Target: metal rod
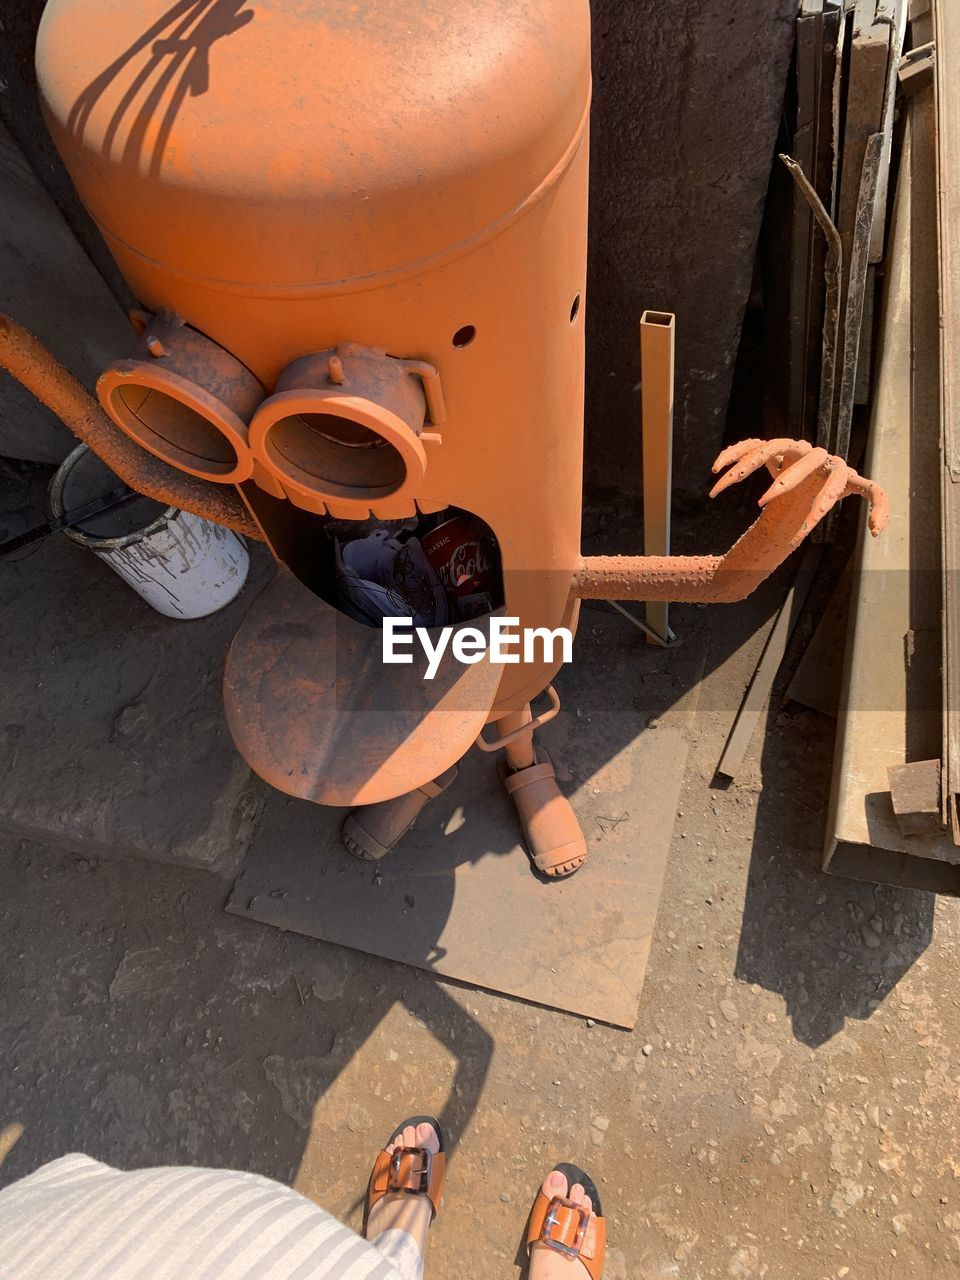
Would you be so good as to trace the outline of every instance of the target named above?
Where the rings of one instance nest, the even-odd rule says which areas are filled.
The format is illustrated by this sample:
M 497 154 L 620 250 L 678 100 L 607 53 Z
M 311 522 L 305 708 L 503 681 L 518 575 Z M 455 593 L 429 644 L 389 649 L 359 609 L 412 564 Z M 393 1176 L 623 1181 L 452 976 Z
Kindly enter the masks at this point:
M 121 486 L 106 494 L 47 522 L 12 538 L 0 544 L 0 557 L 6 557 L 55 533 L 75 526 L 85 520 L 114 508 L 139 495 L 127 486 Z
M 833 410 L 840 325 L 840 302 L 842 286 L 843 249 L 840 234 L 816 191 L 798 163 L 791 156 L 781 153 L 780 157 L 807 201 L 826 239 L 827 252 L 824 270 L 826 285 L 819 412 L 818 417 L 817 444 L 829 450 L 832 437 Z
M 121 432 L 77 379 L 55 359 L 49 350 L 13 318 L 0 312 L 0 368 L 6 369 L 98 456 L 123 481 L 143 495 L 193 513 L 258 540 L 263 540 L 262 532 L 245 507 L 236 488 L 203 480 L 178 470 L 151 455 Z
M 649 626 L 623 607 L 619 602 L 612 600 L 607 602 L 618 612 L 646 635 L 651 642 L 661 647 L 671 647 L 676 640 L 676 636 L 669 627 L 666 641 Z
M 640 326 L 642 424 L 642 462 L 644 553 L 648 556 L 668 556 L 670 551 L 675 347 L 675 314 L 647 310 L 641 315 Z M 665 601 L 648 601 L 645 606 L 646 624 L 654 636 L 648 636 L 648 642 L 664 645 L 669 642 L 669 604 Z
M 864 302 L 869 253 L 884 138 L 883 133 L 874 133 L 867 141 L 857 202 L 844 319 L 844 331 L 840 386 L 838 394 L 834 444 L 831 451 L 846 460 L 849 451 L 855 387 L 864 311 Z

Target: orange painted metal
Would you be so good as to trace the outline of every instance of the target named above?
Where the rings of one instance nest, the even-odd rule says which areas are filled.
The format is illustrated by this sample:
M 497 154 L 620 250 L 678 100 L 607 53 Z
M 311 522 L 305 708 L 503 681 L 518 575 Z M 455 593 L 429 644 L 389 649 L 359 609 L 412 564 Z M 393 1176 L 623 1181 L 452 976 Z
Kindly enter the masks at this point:
M 461 506 L 488 522 L 501 545 L 509 611 L 531 626 L 575 625 L 578 606 L 568 587 L 579 556 L 590 48 L 588 0 L 386 0 L 298 5 L 286 0 L 183 0 L 49 0 L 38 34 L 37 73 L 44 116 L 75 185 L 138 299 L 150 312 L 171 312 L 239 361 L 271 392 L 293 360 L 350 342 L 438 369 L 447 412 L 441 443 L 423 444 L 427 464 L 414 499 L 422 511 Z M 515 711 L 549 682 L 556 665 L 506 667 L 492 715 Z M 388 499 L 370 501 L 365 513 L 388 517 L 398 509 Z
M 247 422 L 266 393 L 258 381 L 239 361 L 170 312 L 143 318 L 144 329 L 132 356 L 112 363 L 98 378 L 97 391 L 101 404 L 123 431 L 160 459 L 188 473 L 216 483 L 239 484 L 254 475 L 254 459 L 247 442 Z
M 0 366 L 16 378 L 84 443 L 88 444 L 127 485 L 162 502 L 186 510 L 260 540 L 263 535 L 234 489 L 205 482 L 159 461 L 122 433 L 74 376 L 57 361 L 44 345 L 12 318 L 0 313 Z
M 497 692 L 501 672 L 485 659 L 474 665 L 462 665 L 447 651 L 433 680 L 423 679 L 427 659 L 415 648 L 412 666 L 383 665 L 379 630 L 360 624 L 328 605 L 282 567 L 253 604 L 228 653 L 224 677 L 226 718 L 235 744 L 253 769 L 270 784 L 289 795 L 328 805 L 369 804 L 393 798 L 434 779 L 469 750 Z
M 228 714 L 237 744 L 255 769 L 284 790 L 338 803 L 374 801 L 425 782 L 453 762 L 486 721 L 521 729 L 529 720 L 528 702 L 548 685 L 560 661 L 520 663 L 408 695 L 402 673 L 374 662 L 373 640 L 313 593 L 327 517 L 391 519 L 458 506 L 487 522 L 500 545 L 507 612 L 527 627 L 576 627 L 581 596 L 678 600 L 739 598 L 777 565 L 836 500 L 869 487 L 834 461 L 793 442 L 746 442 L 719 488 L 764 464 L 784 475 L 756 524 L 724 558 L 587 558 L 580 557 L 590 40 L 588 0 L 327 0 L 321 5 L 272 0 L 48 0 L 38 38 L 37 73 L 45 119 L 76 186 L 145 312 L 139 348 L 104 371 L 97 393 L 125 436 L 96 414 L 83 437 L 117 470 L 118 441 L 181 468 L 185 493 L 208 514 L 213 492 L 235 528 L 240 496 L 275 555 L 289 567 L 234 642 L 227 673 Z M 169 469 L 145 454 L 144 491 L 162 497 Z M 340 648 L 316 666 L 318 636 Z M 270 612 L 284 615 L 294 630 L 279 639 Z
M 279 485 L 281 494 L 303 510 L 344 518 L 365 519 L 374 505 L 384 518 L 416 516 L 416 496 L 422 495 L 427 463 L 425 444 L 441 443 L 439 434 L 423 431 L 426 414 L 438 426 L 446 419 L 439 374 L 433 366 L 421 361 L 399 360 L 378 349 L 347 343 L 325 352 L 313 353 L 293 361 L 279 377 L 274 394 L 260 405 L 250 425 L 250 447 L 255 458 Z
M 760 500 L 761 515 L 725 555 L 711 556 L 637 557 L 605 556 L 581 558 L 573 589 L 582 598 L 625 600 L 669 600 L 703 603 L 731 603 L 745 598 L 789 556 L 835 505 L 846 496 L 863 496 L 870 502 L 869 529 L 877 537 L 887 524 L 889 505 L 882 487 L 859 476 L 845 461 L 803 441 L 781 439 L 771 441 L 747 440 L 730 447 L 719 456 L 713 471 L 729 468 L 710 493 L 714 497 L 766 465 L 776 479 Z

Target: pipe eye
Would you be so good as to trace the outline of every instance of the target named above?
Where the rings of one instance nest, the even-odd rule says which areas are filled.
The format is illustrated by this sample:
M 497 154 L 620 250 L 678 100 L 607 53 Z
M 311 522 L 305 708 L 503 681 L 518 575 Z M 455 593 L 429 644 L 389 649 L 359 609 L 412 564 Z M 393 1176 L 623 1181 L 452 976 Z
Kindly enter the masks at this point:
M 130 382 L 116 387 L 111 397 L 109 408 L 111 415 L 128 433 L 155 453 L 173 463 L 194 470 L 200 468 L 214 478 L 236 471 L 238 464 L 237 451 L 230 439 L 217 425 L 194 408 L 166 392 L 135 382 L 132 375 Z
M 306 509 L 365 518 L 377 503 L 388 500 L 409 505 L 411 511 L 426 470 L 426 454 L 420 438 L 426 417 L 426 398 L 422 378 L 437 375 L 433 367 L 389 356 L 377 349 L 345 343 L 338 348 L 306 355 L 288 365 L 279 378 L 276 391 L 259 406 L 250 427 L 250 447 L 257 462 L 275 479 L 293 502 Z
M 214 482 L 236 484 L 251 478 L 254 461 L 247 442 L 247 422 L 265 393 L 255 377 L 229 353 L 172 315 L 162 313 L 150 319 L 131 358 L 112 363 L 98 380 L 97 391 L 101 404 L 116 424 L 130 437 L 155 456 L 181 470 Z
M 357 422 L 329 413 L 305 413 L 279 418 L 269 431 L 269 446 L 273 453 L 294 468 L 337 490 L 353 490 L 358 497 L 374 498 L 390 495 L 401 486 L 407 475 L 407 467 L 398 449 L 381 435 Z

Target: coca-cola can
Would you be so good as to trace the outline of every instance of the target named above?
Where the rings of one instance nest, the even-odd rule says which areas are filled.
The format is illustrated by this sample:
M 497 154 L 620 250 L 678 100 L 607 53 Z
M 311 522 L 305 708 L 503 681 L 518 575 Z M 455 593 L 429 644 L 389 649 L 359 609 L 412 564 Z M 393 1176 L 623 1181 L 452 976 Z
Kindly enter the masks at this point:
M 478 617 L 490 612 L 502 603 L 502 572 L 499 550 L 495 536 L 485 522 L 471 513 L 459 513 L 439 525 L 420 539 L 424 553 L 440 579 L 449 599 L 462 619 Z

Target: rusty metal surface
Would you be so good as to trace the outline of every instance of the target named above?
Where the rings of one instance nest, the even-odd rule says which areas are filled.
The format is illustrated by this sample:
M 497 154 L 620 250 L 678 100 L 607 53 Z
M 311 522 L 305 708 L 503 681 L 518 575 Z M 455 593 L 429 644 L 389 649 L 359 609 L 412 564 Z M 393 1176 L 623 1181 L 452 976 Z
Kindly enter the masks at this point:
M 670 555 L 673 458 L 676 317 L 672 313 L 647 310 L 642 314 L 640 322 L 642 459 L 643 486 L 643 547 L 645 555 Z M 648 602 L 645 612 L 646 624 L 656 634 L 647 641 L 666 645 L 670 640 L 669 607 L 666 602 Z
M 942 544 L 945 587 L 943 653 L 944 677 L 944 752 L 947 774 L 944 792 L 955 843 L 960 844 L 960 629 L 960 606 L 957 595 L 958 572 L 960 568 L 960 86 L 960 13 L 954 3 L 937 0 L 933 7 L 937 53 L 935 70 L 937 91 L 935 97 L 939 222 L 941 323 L 939 335 L 941 428 L 943 443 L 942 476 Z
M 398 796 L 436 777 L 465 754 L 487 721 L 504 669 L 483 661 L 463 666 L 447 649 L 434 680 L 422 679 L 427 664 L 421 647 L 412 645 L 413 665 L 387 665 L 382 662 L 382 632 L 353 621 L 313 594 L 287 570 L 282 568 L 254 605 L 234 639 L 227 660 L 224 683 L 227 720 L 238 750 L 260 776 L 284 793 L 326 805 L 370 803 Z M 483 625 L 482 619 L 453 629 Z
M 935 757 L 940 747 L 941 715 L 937 673 L 928 660 L 912 660 L 924 644 L 935 652 L 941 623 L 939 555 L 937 396 L 937 344 L 916 342 L 936 310 L 935 238 L 925 232 L 935 214 L 930 206 L 934 183 L 929 133 L 918 127 L 914 98 L 908 112 L 892 227 L 892 239 L 867 460 L 874 474 L 890 488 L 893 513 L 884 539 L 862 538 L 853 570 L 853 592 L 823 868 L 834 874 L 956 893 L 960 892 L 960 855 L 947 832 L 905 836 L 897 821 L 890 792 L 890 768 Z
M 941 762 L 939 758 L 934 760 L 918 761 L 890 767 L 888 771 L 892 807 L 899 827 L 903 835 L 938 834 L 942 831 L 941 812 Z
M 6 369 L 63 422 L 81 440 L 89 445 L 126 484 L 147 496 L 191 512 L 259 540 L 262 535 L 234 489 L 205 482 L 170 467 L 144 451 L 114 425 L 81 384 L 67 371 L 36 338 L 11 317 L 0 313 L 0 367 Z
M 791 157 L 781 154 L 780 159 L 784 163 L 807 202 L 826 243 L 824 263 L 824 299 L 823 330 L 817 432 L 817 442 L 821 447 L 828 448 L 832 433 L 833 406 L 838 354 L 843 263 L 843 248 L 839 233 L 820 197 L 798 164 Z
M 833 447 L 838 455 L 845 458 L 849 452 L 852 418 L 861 345 L 861 332 L 865 322 L 872 327 L 872 315 L 866 315 L 865 303 L 870 240 L 872 233 L 884 139 L 884 133 L 876 133 L 867 138 L 849 255 L 839 387 L 834 387 L 837 401 Z
M 545 885 L 531 873 L 511 804 L 489 759 L 471 752 L 453 786 L 426 809 L 399 848 L 375 868 L 350 857 L 339 844 L 342 810 L 326 810 L 282 797 L 272 797 L 227 907 L 231 913 L 356 949 L 523 999 L 625 1027 L 634 1027 L 680 792 L 688 744 L 677 730 L 663 727 L 644 732 L 612 759 L 578 757 L 590 781 L 571 793 L 572 804 L 588 838 L 589 861 L 570 881 Z M 555 760 L 566 753 L 562 728 L 551 726 L 542 735 Z M 616 714 L 617 689 L 610 689 L 610 714 Z
M 869 529 L 875 537 L 884 530 L 890 509 L 883 488 L 861 477 L 841 460 L 806 442 L 785 440 L 746 440 L 723 451 L 714 466 L 715 472 L 728 468 L 711 492 L 713 497 L 765 466 L 776 479 L 760 500 L 761 515 L 724 556 L 648 557 L 584 556 L 574 578 L 574 592 L 583 598 L 610 599 L 663 599 L 691 602 L 728 603 L 745 598 L 786 559 L 844 496 L 859 495 L 870 501 Z

